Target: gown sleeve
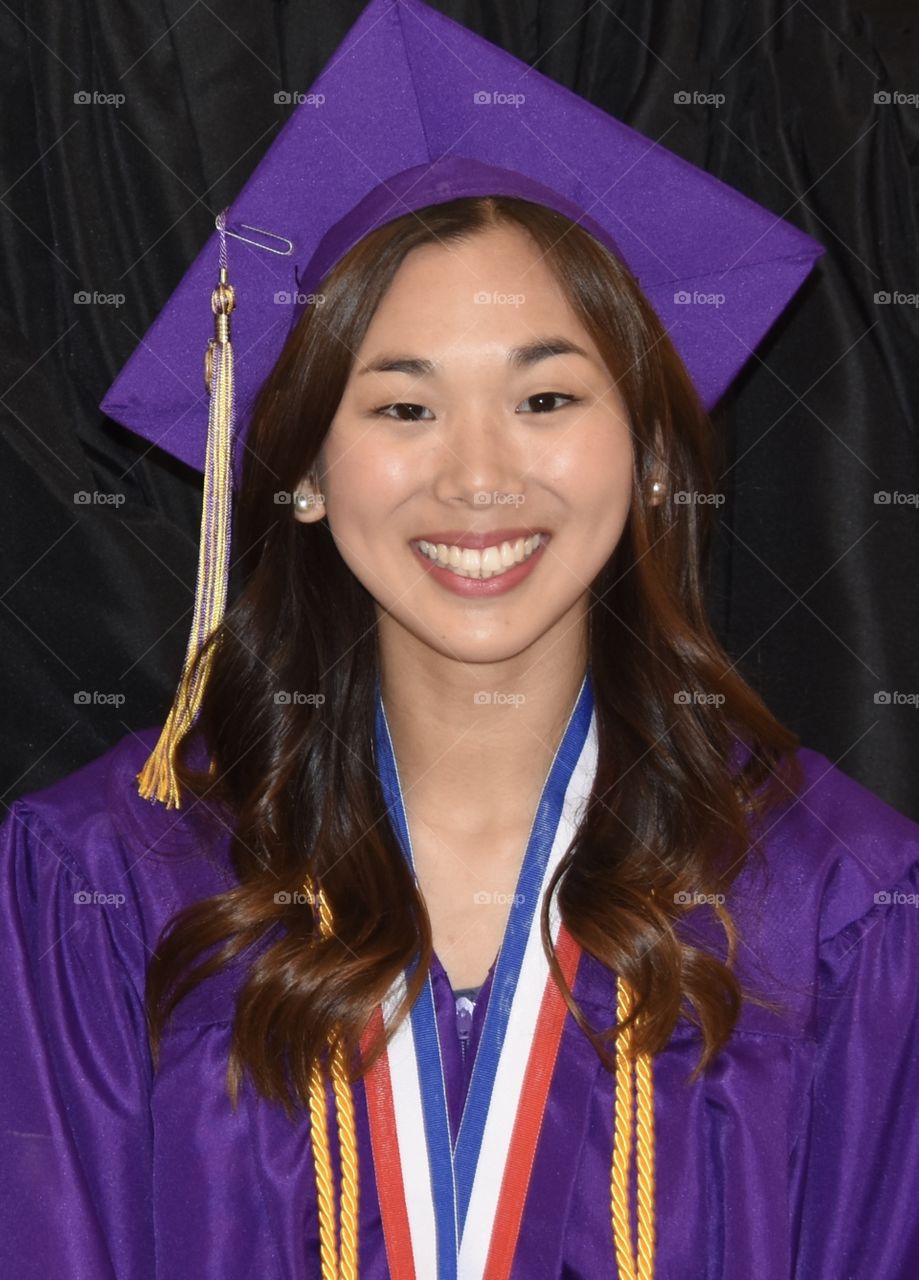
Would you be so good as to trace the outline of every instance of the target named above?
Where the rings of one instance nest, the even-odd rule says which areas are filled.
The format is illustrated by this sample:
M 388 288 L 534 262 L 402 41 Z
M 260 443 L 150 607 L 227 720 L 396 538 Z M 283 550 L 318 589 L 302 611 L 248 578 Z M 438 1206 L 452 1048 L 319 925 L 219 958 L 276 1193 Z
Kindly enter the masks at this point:
M 7 812 L 0 834 L 0 1275 L 25 1280 L 66 1277 L 70 1280 L 151 1280 L 155 1273 L 152 1225 L 150 1089 L 151 1068 L 140 996 L 124 962 L 126 938 L 138 944 L 123 903 L 111 900 L 123 895 L 124 883 L 90 885 L 73 856 L 37 813 L 20 800 Z
M 875 904 L 822 945 L 817 1009 L 818 1041 L 808 1120 L 796 1150 L 797 1249 L 794 1280 L 915 1280 L 919 1271 L 919 861 L 892 887 L 878 885 Z

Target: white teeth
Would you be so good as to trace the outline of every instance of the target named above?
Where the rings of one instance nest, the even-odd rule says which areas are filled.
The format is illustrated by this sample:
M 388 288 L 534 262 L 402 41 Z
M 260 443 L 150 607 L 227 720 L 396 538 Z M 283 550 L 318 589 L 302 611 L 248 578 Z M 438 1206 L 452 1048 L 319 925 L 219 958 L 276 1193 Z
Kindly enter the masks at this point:
M 526 538 L 518 538 L 512 543 L 506 541 L 482 549 L 462 548 L 441 543 L 435 544 L 420 539 L 418 546 L 424 555 L 439 566 L 449 568 L 459 576 L 480 579 L 486 579 L 500 575 L 510 568 L 526 559 L 541 545 L 548 540 L 548 535 L 539 534 Z

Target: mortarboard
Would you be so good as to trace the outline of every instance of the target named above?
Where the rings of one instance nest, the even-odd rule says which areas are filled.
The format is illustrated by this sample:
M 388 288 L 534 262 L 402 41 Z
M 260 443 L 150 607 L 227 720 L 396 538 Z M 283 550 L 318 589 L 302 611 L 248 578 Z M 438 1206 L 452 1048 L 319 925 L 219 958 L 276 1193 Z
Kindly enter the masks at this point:
M 140 776 L 142 795 L 180 805 L 172 767 L 173 752 L 196 716 L 208 667 L 191 679 L 193 660 L 223 616 L 229 556 L 231 490 L 253 401 L 301 312 L 297 299 L 317 291 L 324 276 L 367 232 L 414 209 L 468 195 L 504 194 L 540 202 L 576 221 L 628 264 L 659 316 L 707 408 L 712 407 L 809 273 L 822 247 L 804 233 L 419 0 L 371 0 L 278 135 L 108 391 L 101 406 L 110 417 L 206 474 L 194 619 L 179 690 L 156 750 Z M 201 379 L 204 351 L 209 353 L 207 384 Z M 223 283 L 213 290 L 218 262 Z

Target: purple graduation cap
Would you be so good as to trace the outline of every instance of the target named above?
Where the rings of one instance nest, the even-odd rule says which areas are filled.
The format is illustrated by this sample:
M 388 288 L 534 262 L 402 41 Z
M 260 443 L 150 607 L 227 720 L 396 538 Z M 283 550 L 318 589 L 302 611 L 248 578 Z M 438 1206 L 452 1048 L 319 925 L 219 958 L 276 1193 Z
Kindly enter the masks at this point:
M 576 221 L 628 264 L 663 322 L 706 407 L 712 407 L 807 276 L 823 247 L 791 225 L 419 0 L 371 0 L 226 212 L 225 235 L 212 234 L 100 405 L 110 417 L 206 474 L 196 617 L 185 669 L 222 613 L 232 464 L 239 465 L 253 399 L 277 358 L 302 308 L 301 297 L 318 291 L 325 273 L 369 231 L 412 210 L 468 195 L 501 194 L 540 202 Z M 210 360 L 210 392 L 202 379 L 203 356 L 215 327 L 209 303 L 222 253 L 233 286 L 233 357 Z M 221 403 L 232 434 L 217 439 Z M 718 295 L 718 305 L 691 305 L 699 295 Z M 185 728 L 195 713 L 198 696 L 192 696 Z

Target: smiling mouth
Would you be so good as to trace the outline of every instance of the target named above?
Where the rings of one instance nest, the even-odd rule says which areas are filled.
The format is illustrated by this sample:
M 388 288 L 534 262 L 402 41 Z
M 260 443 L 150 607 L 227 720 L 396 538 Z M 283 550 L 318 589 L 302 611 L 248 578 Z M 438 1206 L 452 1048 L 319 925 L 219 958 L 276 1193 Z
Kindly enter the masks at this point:
M 499 543 L 480 549 L 467 548 L 441 543 L 436 544 L 423 540 L 417 540 L 414 544 L 433 564 L 450 571 L 460 577 L 484 580 L 502 575 L 530 558 L 538 549 L 549 541 L 550 535 L 545 532 L 528 537 Z

